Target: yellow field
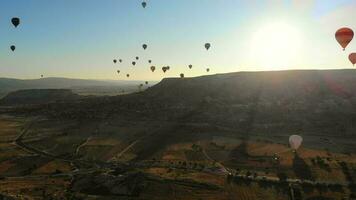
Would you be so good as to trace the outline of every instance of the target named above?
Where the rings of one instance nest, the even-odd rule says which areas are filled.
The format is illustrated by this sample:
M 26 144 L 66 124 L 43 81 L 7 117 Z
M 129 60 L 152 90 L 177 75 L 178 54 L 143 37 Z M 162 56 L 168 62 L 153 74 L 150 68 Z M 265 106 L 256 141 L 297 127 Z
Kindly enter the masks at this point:
M 3 117 L 0 116 L 0 142 L 3 141 L 9 141 L 14 140 L 20 133 L 22 125 L 23 127 L 23 122 L 14 119 Z
M 58 170 L 62 173 L 64 173 L 72 171 L 72 168 L 70 164 L 66 162 L 56 160 L 54 161 L 49 162 L 33 171 L 32 174 L 52 174 L 58 172 Z
M 66 188 L 70 184 L 69 179 L 59 178 L 18 178 L 14 179 L 8 179 L 0 181 L 0 192 L 9 196 L 11 196 L 17 199 L 30 199 L 28 200 L 37 199 L 42 199 L 46 196 L 55 196 L 61 199 L 65 198 L 64 197 L 64 192 L 63 188 Z M 52 187 L 48 187 L 49 184 Z

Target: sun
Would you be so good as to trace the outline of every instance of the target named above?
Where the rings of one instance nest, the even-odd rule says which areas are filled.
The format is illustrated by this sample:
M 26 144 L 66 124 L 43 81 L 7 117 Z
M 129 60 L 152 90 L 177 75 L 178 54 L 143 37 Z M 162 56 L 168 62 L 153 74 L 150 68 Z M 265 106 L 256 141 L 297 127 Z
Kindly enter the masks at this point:
M 258 65 L 258 69 L 265 70 L 273 70 L 290 69 L 294 67 L 299 60 L 301 51 L 302 44 L 302 40 L 301 35 L 299 29 L 292 25 L 284 22 L 276 22 L 265 25 L 259 28 L 257 32 L 253 35 L 251 45 L 250 55 L 254 63 Z

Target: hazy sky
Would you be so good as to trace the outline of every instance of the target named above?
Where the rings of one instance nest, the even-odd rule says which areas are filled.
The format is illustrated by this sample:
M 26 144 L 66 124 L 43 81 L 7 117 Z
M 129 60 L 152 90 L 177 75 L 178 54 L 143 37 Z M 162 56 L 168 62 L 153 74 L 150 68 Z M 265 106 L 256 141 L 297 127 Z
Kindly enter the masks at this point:
M 178 76 L 183 72 L 187 76 L 205 75 L 207 66 L 211 69 L 210 74 L 239 71 L 294 69 L 322 69 L 353 68 L 348 59 L 348 54 L 356 50 L 356 38 L 349 45 L 345 53 L 335 40 L 334 33 L 338 28 L 346 26 L 356 30 L 356 0 L 182 0 L 148 0 L 146 9 L 141 8 L 141 0 L 0 0 L 0 77 L 27 78 L 39 78 L 41 74 L 47 77 L 63 77 L 101 79 L 127 79 L 125 74 L 129 73 L 134 80 L 157 80 L 169 76 Z M 22 21 L 21 25 L 15 29 L 9 20 L 17 15 Z M 150 72 L 147 59 L 152 59 L 154 65 L 159 69 L 154 73 Z M 172 69 L 164 75 L 160 68 L 168 64 Z M 141 58 L 136 66 L 132 68 L 131 63 L 137 55 Z M 208 52 L 204 48 L 206 41 L 213 45 Z M 122 64 L 113 64 L 113 58 L 124 60 Z M 9 46 L 13 44 L 17 46 L 16 52 L 11 52 Z M 148 48 L 145 52 L 141 46 L 144 42 L 148 44 Z M 193 70 L 188 69 L 188 64 L 193 64 Z M 121 70 L 121 76 L 116 74 L 117 69 Z

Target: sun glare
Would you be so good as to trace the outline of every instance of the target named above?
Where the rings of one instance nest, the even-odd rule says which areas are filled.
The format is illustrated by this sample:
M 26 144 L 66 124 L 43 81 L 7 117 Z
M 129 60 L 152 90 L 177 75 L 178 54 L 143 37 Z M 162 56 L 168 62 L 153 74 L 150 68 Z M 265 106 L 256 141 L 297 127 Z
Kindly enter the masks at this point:
M 263 26 L 253 35 L 250 54 L 251 57 L 258 66 L 258 69 L 265 70 L 276 70 L 289 69 L 293 67 L 298 62 L 299 54 L 301 49 L 302 41 L 300 32 L 297 28 L 289 24 L 281 22 L 276 22 L 278 23 L 273 23 Z

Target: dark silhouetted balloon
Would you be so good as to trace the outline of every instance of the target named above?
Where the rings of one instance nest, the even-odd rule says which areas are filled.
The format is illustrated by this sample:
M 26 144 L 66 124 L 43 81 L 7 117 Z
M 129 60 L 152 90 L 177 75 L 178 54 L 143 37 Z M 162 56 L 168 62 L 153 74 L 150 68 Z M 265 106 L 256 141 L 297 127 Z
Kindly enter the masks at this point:
M 162 71 L 165 73 L 167 71 L 167 67 L 162 67 Z
M 166 66 L 166 69 L 169 70 L 170 70 L 170 66 Z
M 148 60 L 149 63 L 152 63 L 152 60 Z
M 345 50 L 345 49 L 350 42 L 352 41 L 354 34 L 353 30 L 349 28 L 345 28 L 347 27 L 343 28 L 342 28 L 336 31 L 338 32 L 335 33 L 335 37 L 339 44 L 342 46 L 343 50 Z
M 151 66 L 150 68 L 152 72 L 154 72 L 156 68 L 155 66 Z
M 137 60 L 139 60 L 139 57 L 137 56 L 134 58 Z
M 136 62 L 133 61 L 132 64 L 134 67 L 136 64 Z
M 191 65 L 189 65 L 189 69 L 192 69 L 193 66 Z
M 117 60 L 115 59 L 112 61 L 115 63 L 117 63 Z
M 45 76 L 41 75 L 41 79 L 42 78 Z
M 205 46 L 206 50 L 209 50 L 211 46 L 211 44 L 209 43 L 207 43 L 203 46 Z
M 205 70 L 208 72 L 211 70 L 208 68 Z
M 181 78 L 184 78 L 184 74 L 182 72 L 180 75 Z
M 130 75 L 128 74 L 125 75 L 128 77 L 130 77 Z
M 118 75 L 120 72 L 120 70 L 117 70 Z
M 15 17 L 11 19 L 12 24 L 16 27 L 20 24 L 20 19 L 16 17 Z
M 351 62 L 354 66 L 356 63 L 356 53 L 351 53 L 349 56 L 350 63 Z
M 13 45 L 11 45 L 10 48 L 12 51 L 15 51 L 16 47 Z
M 119 59 L 119 62 L 122 63 L 122 59 Z
M 144 50 L 146 50 L 148 46 L 146 45 L 148 44 L 143 44 L 142 46 Z
M 143 8 L 146 8 L 147 4 L 144 0 L 141 5 L 142 5 Z
M 148 83 L 148 81 L 145 81 L 146 86 Z

